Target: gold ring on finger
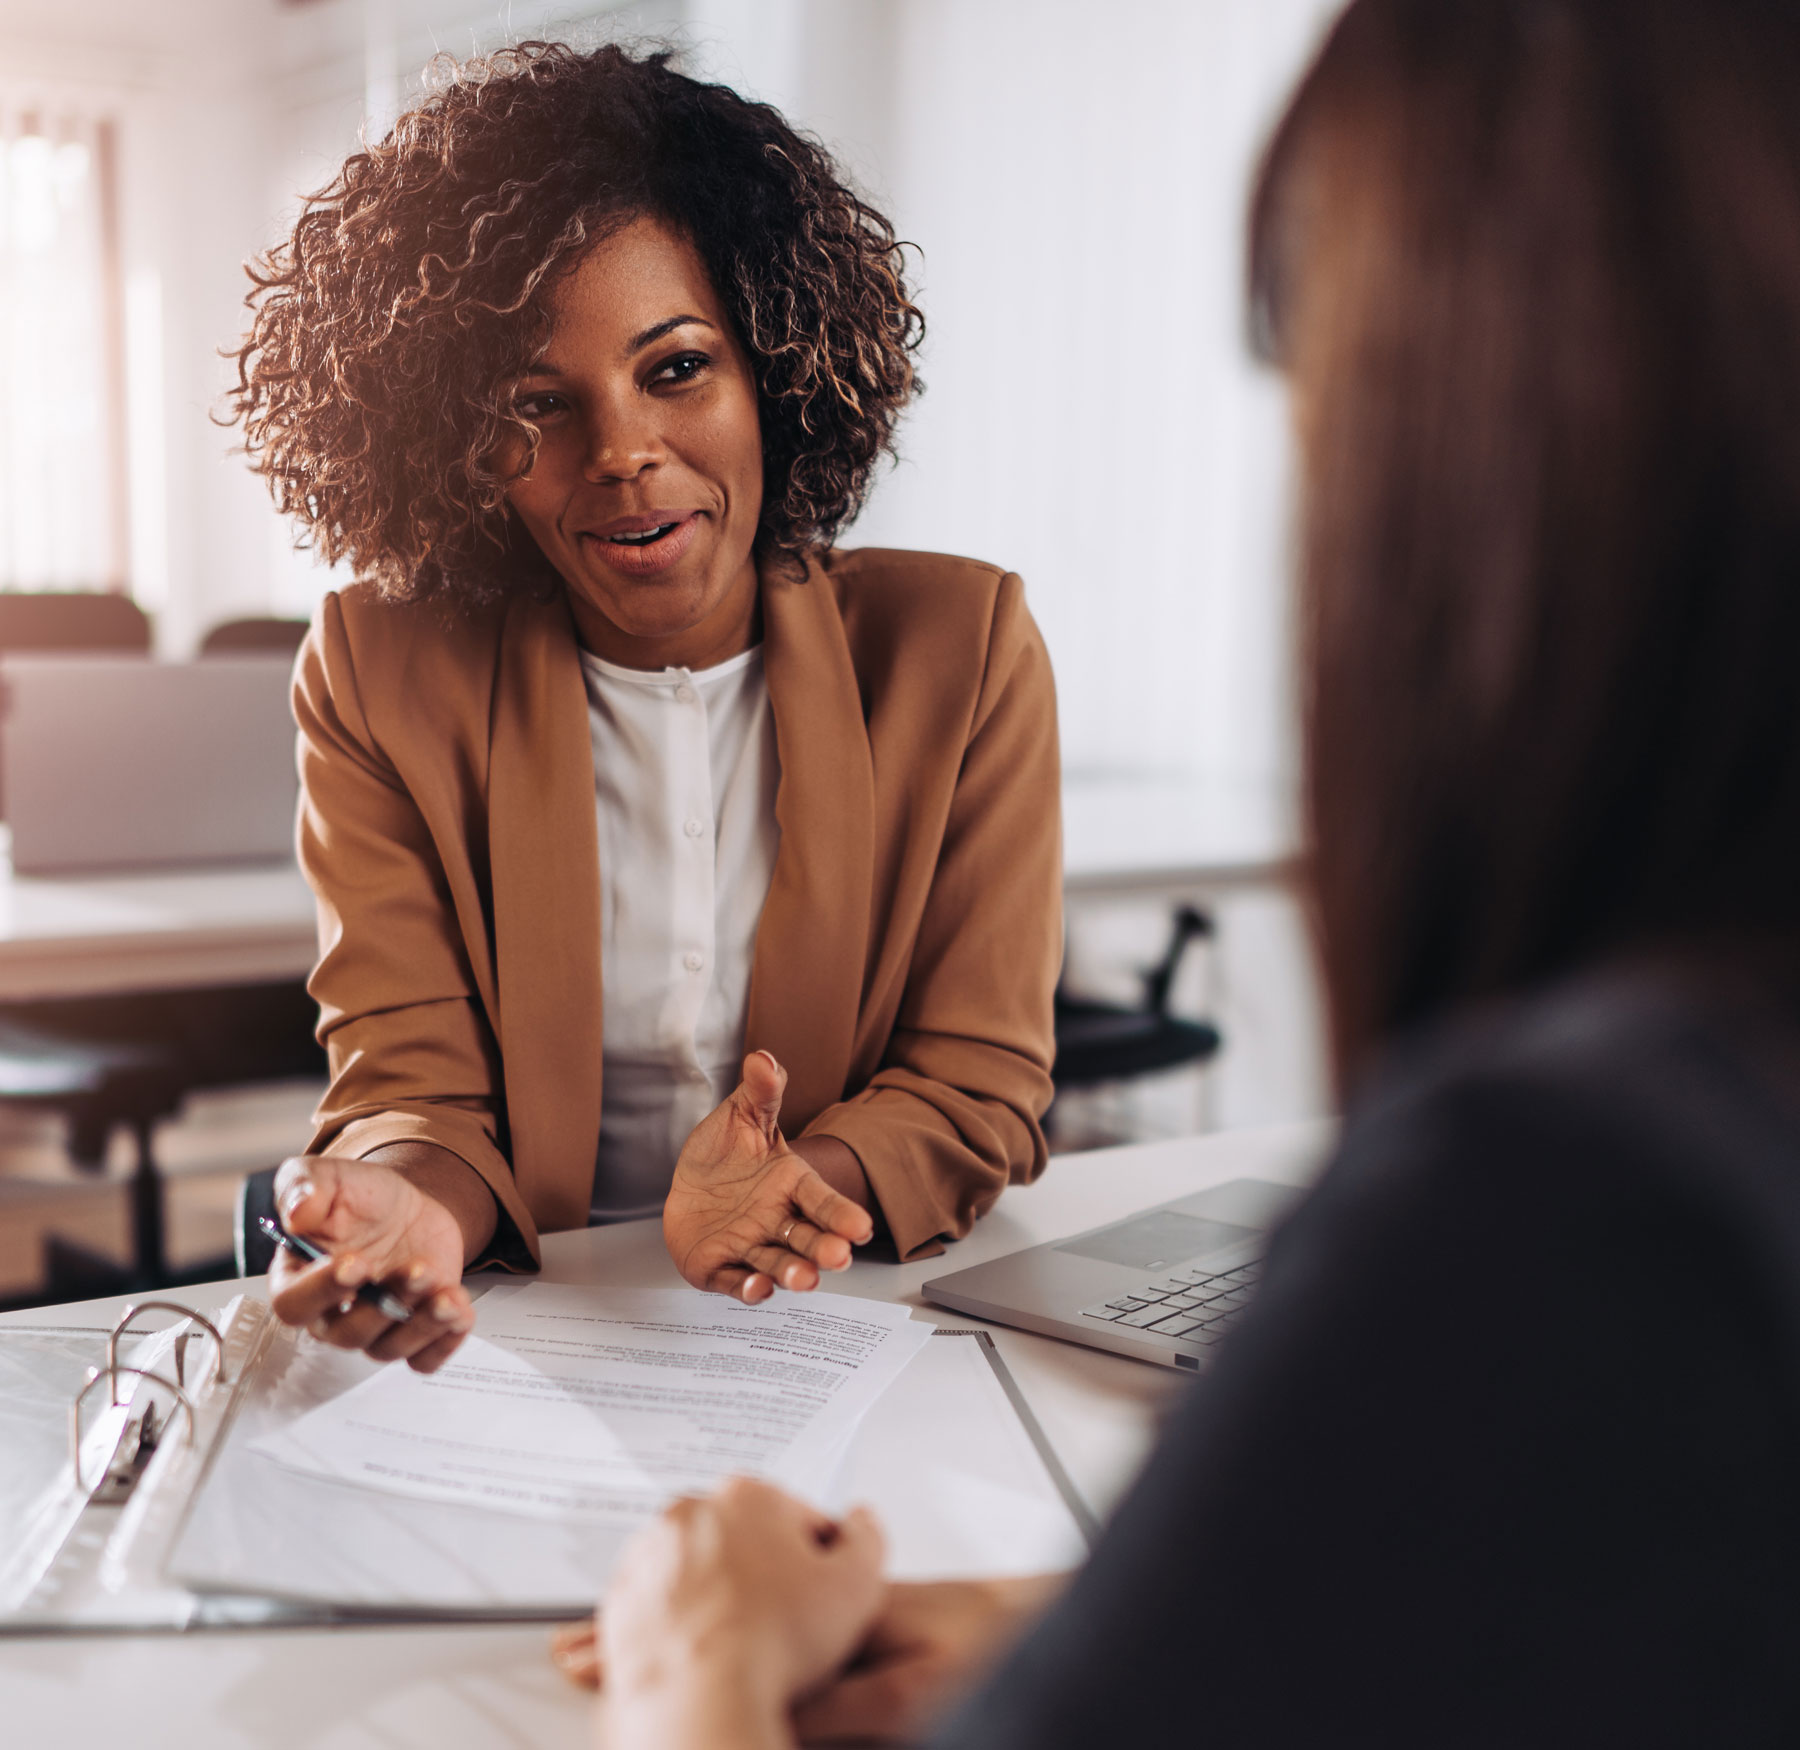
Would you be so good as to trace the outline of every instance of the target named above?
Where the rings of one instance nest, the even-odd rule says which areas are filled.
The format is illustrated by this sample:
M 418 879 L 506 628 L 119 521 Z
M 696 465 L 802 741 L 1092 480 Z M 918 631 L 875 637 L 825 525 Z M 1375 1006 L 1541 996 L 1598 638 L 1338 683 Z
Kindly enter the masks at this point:
M 791 1236 L 799 1221 L 799 1217 L 791 1217 L 785 1225 L 779 1237 L 779 1245 L 784 1249 L 790 1249 Z

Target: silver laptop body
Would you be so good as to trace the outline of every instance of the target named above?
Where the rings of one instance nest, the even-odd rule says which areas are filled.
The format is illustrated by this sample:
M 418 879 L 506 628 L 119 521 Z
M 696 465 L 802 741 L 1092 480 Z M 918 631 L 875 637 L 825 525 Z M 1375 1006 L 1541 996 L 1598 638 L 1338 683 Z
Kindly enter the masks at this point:
M 1268 1232 L 1303 1194 L 1295 1188 L 1243 1178 L 1173 1201 L 1064 1240 L 1049 1242 L 924 1283 L 925 1299 L 959 1312 L 1163 1365 L 1198 1371 L 1253 1292 Z
M 12 865 L 18 874 L 90 873 L 194 864 L 287 860 L 293 855 L 297 784 L 288 656 L 211 659 L 171 665 L 132 655 L 18 655 L 0 659 L 0 809 L 11 827 Z

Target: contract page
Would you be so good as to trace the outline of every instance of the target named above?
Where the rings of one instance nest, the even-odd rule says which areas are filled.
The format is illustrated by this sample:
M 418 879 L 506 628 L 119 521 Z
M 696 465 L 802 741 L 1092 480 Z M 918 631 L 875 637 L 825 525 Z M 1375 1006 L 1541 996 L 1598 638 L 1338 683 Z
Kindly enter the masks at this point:
M 430 1376 L 391 1366 L 254 1443 L 252 1450 L 291 1469 L 408 1496 L 520 1514 L 622 1525 L 642 1523 L 678 1495 L 705 1491 L 730 1473 L 756 1474 L 816 1500 L 826 1493 L 861 1419 L 928 1339 L 931 1330 L 902 1307 L 843 1296 L 779 1294 L 757 1308 L 691 1290 L 613 1291 L 537 1283 L 484 1297 L 480 1329 L 442 1369 Z

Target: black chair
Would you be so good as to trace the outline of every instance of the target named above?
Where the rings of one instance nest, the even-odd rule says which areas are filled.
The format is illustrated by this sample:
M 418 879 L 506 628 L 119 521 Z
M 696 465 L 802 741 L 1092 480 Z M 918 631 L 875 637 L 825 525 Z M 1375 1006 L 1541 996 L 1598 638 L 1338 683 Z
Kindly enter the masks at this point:
M 308 621 L 271 617 L 248 617 L 223 622 L 211 628 L 204 637 L 198 654 L 203 658 L 226 655 L 280 654 L 291 656 L 297 652 L 309 628 Z
M 178 1272 L 169 1262 L 165 1244 L 164 1182 L 151 1146 L 154 1123 L 175 1113 L 189 1093 L 256 1082 L 325 1076 L 326 1060 L 312 1033 L 317 1012 L 300 981 L 143 993 L 117 997 L 47 1000 L 0 1009 L 0 1101 L 61 1113 L 69 1123 L 69 1154 L 77 1168 L 101 1171 L 111 1129 L 123 1123 L 135 1137 L 136 1153 L 131 1183 L 131 1258 L 125 1266 L 53 1236 L 46 1247 L 44 1301 L 57 1301 L 153 1290 L 232 1274 L 234 1258 L 207 1259 Z
M 69 1299 L 167 1286 L 163 1189 L 152 1148 L 152 1126 L 179 1108 L 183 1080 L 173 1055 L 154 1046 L 93 1040 L 38 1022 L 25 1025 L 0 1015 L 0 1101 L 15 1107 L 59 1113 L 68 1121 L 68 1153 L 76 1166 L 90 1172 L 101 1172 L 113 1126 L 124 1123 L 134 1138 L 135 1158 L 129 1193 L 132 1266 L 123 1272 L 115 1263 L 52 1235 L 47 1242 L 46 1279 L 54 1299 Z
M 1170 942 L 1159 962 L 1142 974 L 1144 999 L 1137 1008 L 1075 997 L 1059 984 L 1055 999 L 1056 1057 L 1052 1073 L 1056 1094 L 1205 1062 L 1217 1054 L 1223 1040 L 1219 1030 L 1211 1021 L 1186 1019 L 1169 1013 L 1169 1001 L 1179 968 L 1190 943 L 1214 934 L 1213 919 L 1190 904 L 1176 910 Z

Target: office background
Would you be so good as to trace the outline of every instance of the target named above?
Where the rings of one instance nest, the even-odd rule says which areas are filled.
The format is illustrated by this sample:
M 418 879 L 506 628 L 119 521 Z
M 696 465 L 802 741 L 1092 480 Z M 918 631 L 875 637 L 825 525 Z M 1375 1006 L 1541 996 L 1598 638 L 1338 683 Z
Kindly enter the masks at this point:
M 240 615 L 306 616 L 334 578 L 293 543 L 214 418 L 232 371 L 218 352 L 240 329 L 244 258 L 281 234 L 298 200 L 415 94 L 427 59 L 532 36 L 669 40 L 688 69 L 771 101 L 826 140 L 908 239 L 930 329 L 921 364 L 928 390 L 904 424 L 900 457 L 846 541 L 968 552 L 1020 570 L 1057 666 L 1066 767 L 1098 788 L 1163 774 L 1221 797 L 1290 798 L 1296 774 L 1285 534 L 1288 457 L 1279 386 L 1244 353 L 1240 286 L 1242 195 L 1264 127 L 1332 9 L 1322 0 L 663 0 L 614 7 L 487 0 L 0 0 L 0 588 L 125 588 L 154 618 L 160 655 L 188 657 L 210 625 Z M 1070 1120 L 1072 1141 L 1251 1123 L 1321 1111 L 1326 1099 L 1311 978 L 1297 906 L 1278 884 L 1217 895 L 1219 947 L 1186 963 L 1176 1006 L 1217 1013 L 1228 1043 L 1214 1068 L 1104 1100 Z M 195 1178 L 293 1146 L 311 1096 L 289 1088 L 255 1101 L 199 1103 L 162 1143 L 167 1166 Z M 1073 907 L 1069 964 L 1085 990 L 1124 997 L 1167 936 L 1169 905 L 1154 895 Z M 0 1142 L 0 1181 L 54 1179 L 55 1137 L 17 1125 Z M 0 1297 L 27 1228 L 12 1221 L 0 1257 Z

